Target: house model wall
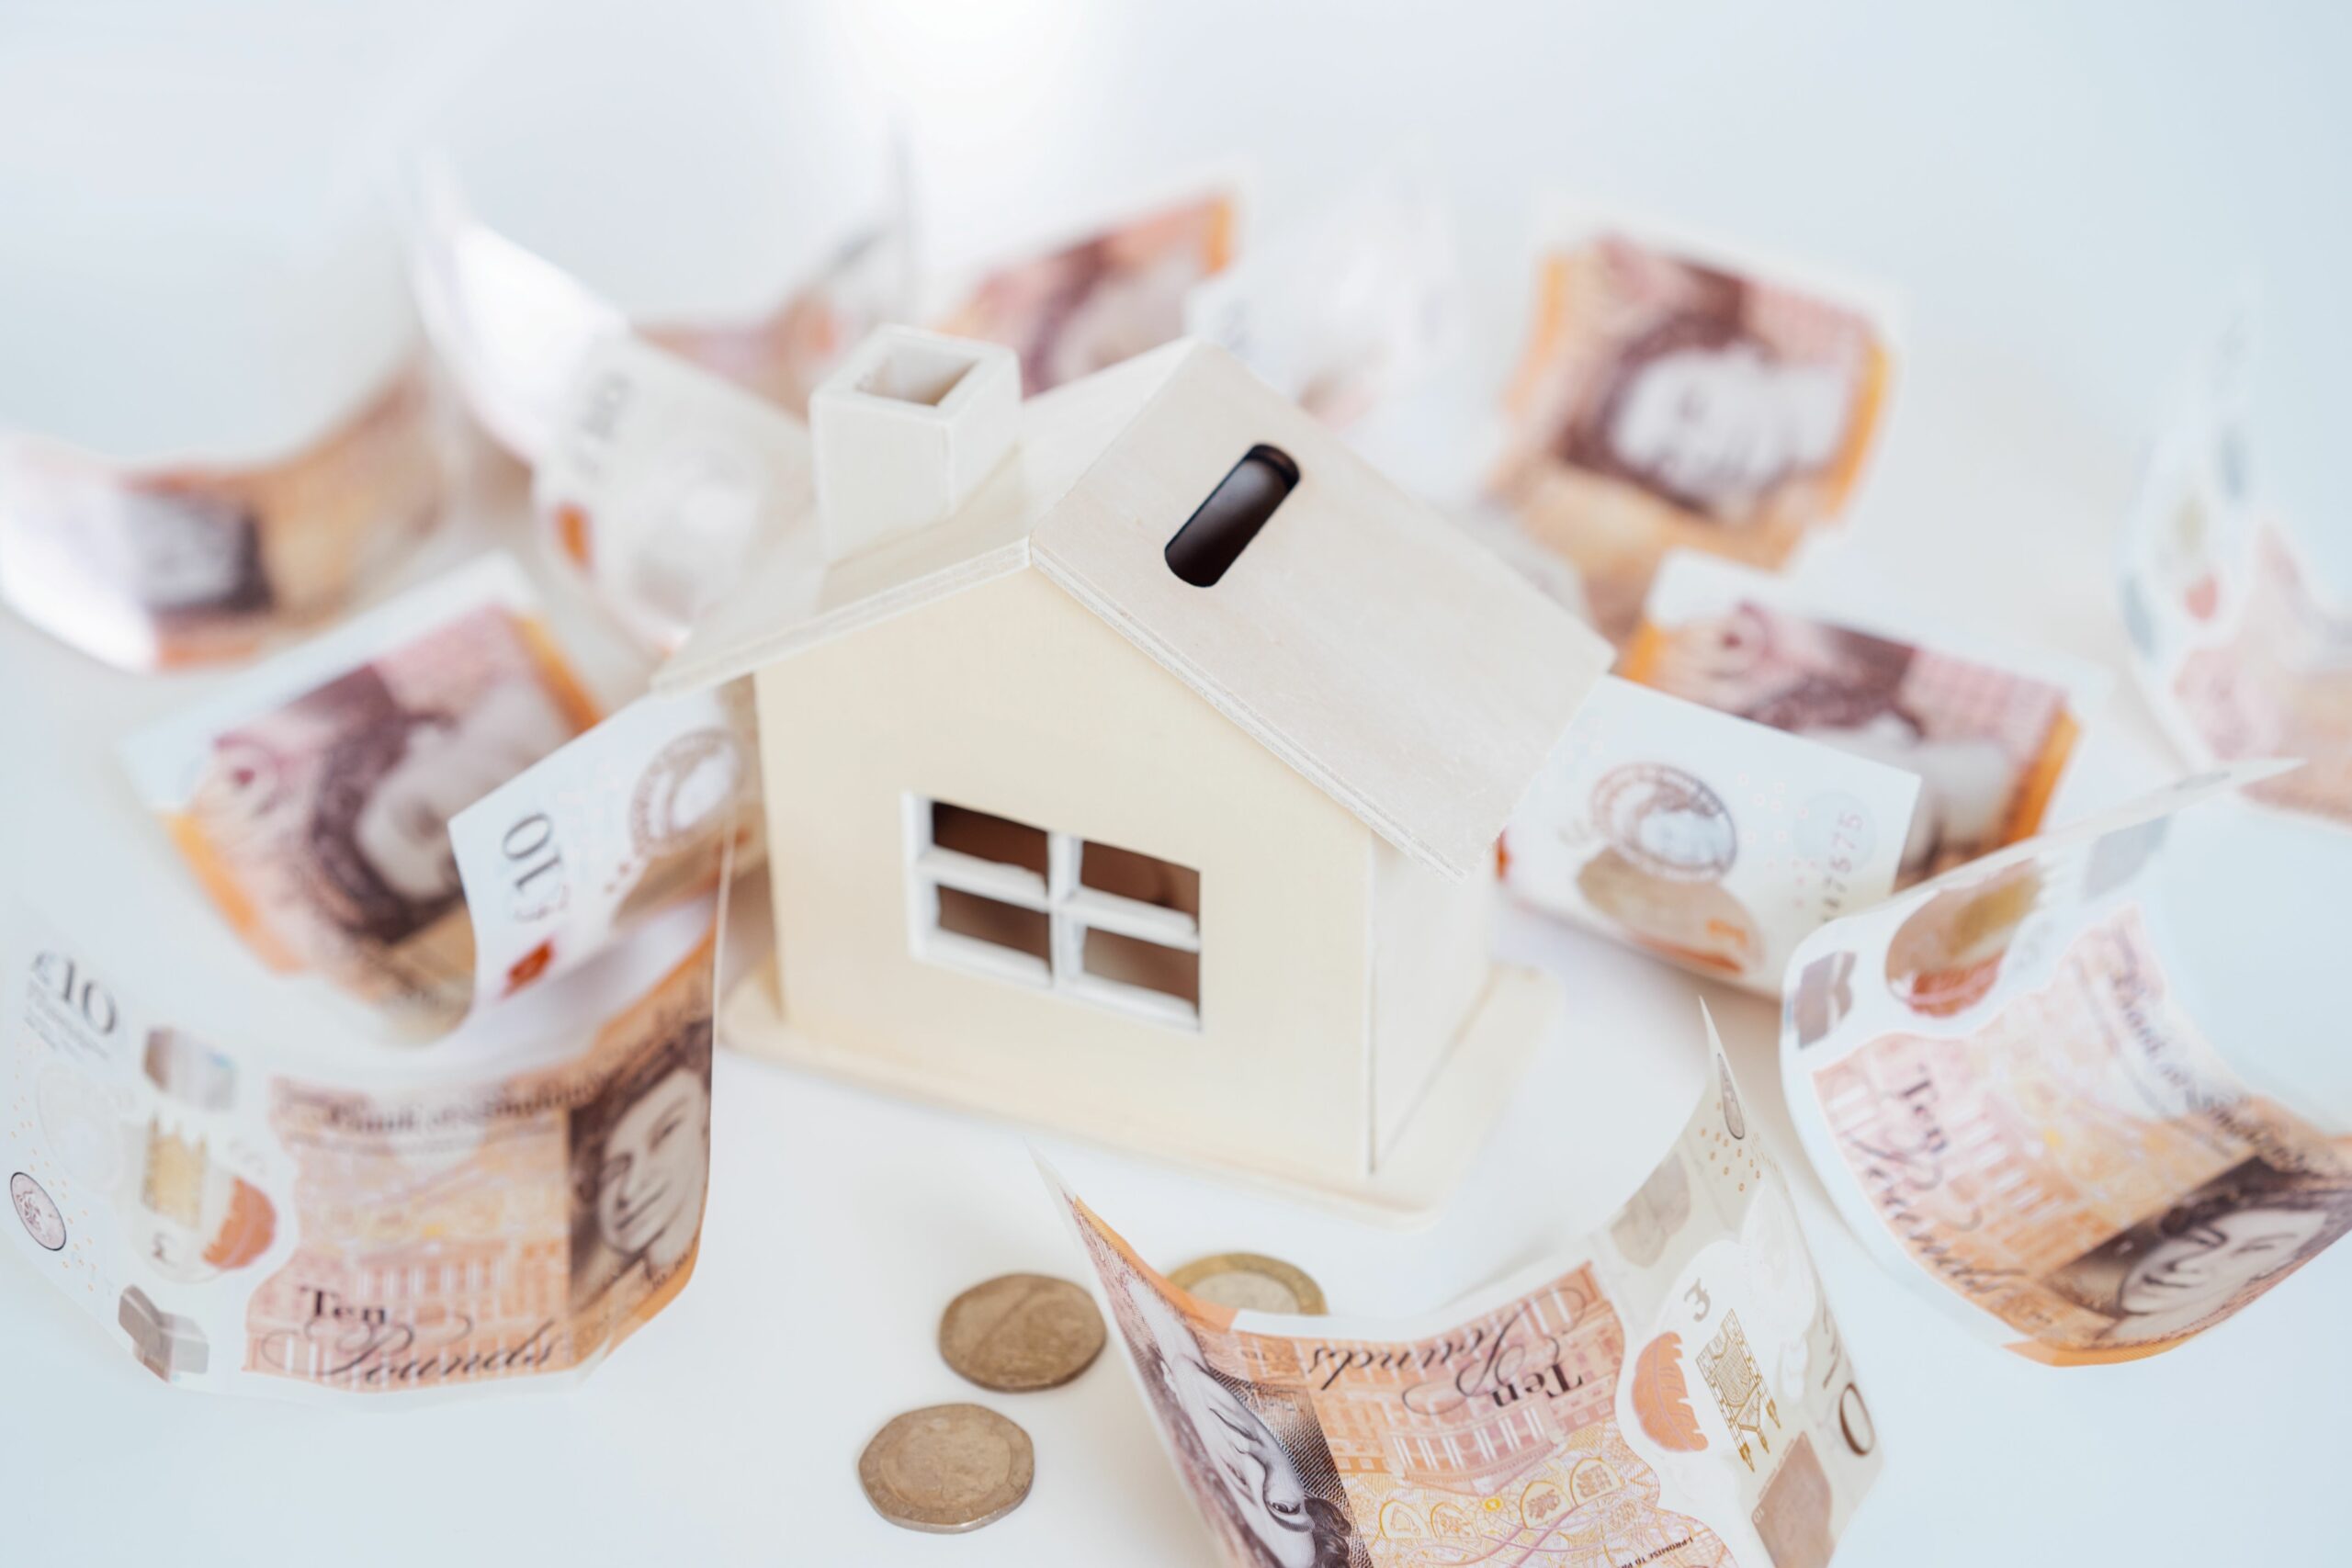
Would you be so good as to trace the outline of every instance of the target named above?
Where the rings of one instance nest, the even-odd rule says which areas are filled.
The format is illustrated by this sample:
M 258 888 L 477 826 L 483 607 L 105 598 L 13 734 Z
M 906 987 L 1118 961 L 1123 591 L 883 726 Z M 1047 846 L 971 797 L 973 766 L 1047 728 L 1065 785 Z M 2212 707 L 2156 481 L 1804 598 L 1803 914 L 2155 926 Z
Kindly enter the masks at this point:
M 1557 1005 L 1551 983 L 1487 956 L 1493 840 L 1609 656 L 1604 644 L 1215 347 L 1180 342 L 1023 404 L 1010 351 L 893 327 L 870 338 L 811 400 L 818 512 L 708 617 L 657 681 L 671 689 L 750 675 L 760 713 L 777 960 L 731 998 L 722 1032 L 737 1044 L 896 1089 L 1403 1213 L 1440 1198 Z

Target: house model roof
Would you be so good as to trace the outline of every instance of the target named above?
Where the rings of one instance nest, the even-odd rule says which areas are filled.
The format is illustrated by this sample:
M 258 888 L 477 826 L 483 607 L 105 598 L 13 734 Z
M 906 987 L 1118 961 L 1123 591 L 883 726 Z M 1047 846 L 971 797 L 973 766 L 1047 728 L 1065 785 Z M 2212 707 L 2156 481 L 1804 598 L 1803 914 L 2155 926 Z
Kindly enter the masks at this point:
M 1456 878 L 1478 868 L 1540 764 L 1611 658 L 1605 642 L 1430 508 L 1388 481 L 1345 444 L 1216 347 L 1184 340 L 1025 401 L 1014 452 L 948 520 L 828 564 L 813 517 L 787 532 L 655 676 L 656 690 L 686 690 L 738 677 L 815 645 L 1003 575 L 1036 570 L 1396 848 Z M 1297 484 L 1217 581 L 1201 588 L 1179 577 L 1164 558 L 1169 540 L 1254 446 L 1286 453 L 1298 469 Z

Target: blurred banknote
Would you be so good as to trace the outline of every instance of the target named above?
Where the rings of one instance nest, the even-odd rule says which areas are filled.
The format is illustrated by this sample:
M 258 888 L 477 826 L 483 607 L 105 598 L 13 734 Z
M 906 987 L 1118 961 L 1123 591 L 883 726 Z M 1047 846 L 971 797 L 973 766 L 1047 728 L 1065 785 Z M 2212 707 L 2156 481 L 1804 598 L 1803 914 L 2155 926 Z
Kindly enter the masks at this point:
M 1187 330 L 1231 350 L 1270 384 L 1330 424 L 1353 421 L 1408 382 L 1451 347 L 1460 330 L 1464 301 L 1450 221 L 1433 187 L 1399 175 L 1368 182 L 1193 288 L 1186 299 Z
M 460 1018 L 471 1001 L 476 956 L 447 824 L 461 810 L 589 727 L 596 712 L 536 613 L 527 585 L 510 560 L 495 556 L 428 584 L 250 672 L 203 705 L 130 739 L 123 751 L 135 783 L 215 903 L 261 960 L 280 972 L 316 972 L 338 989 L 385 1010 L 411 1031 L 435 1032 Z
M 676 1294 L 693 1268 L 707 1183 L 711 1043 L 712 913 L 683 909 L 645 943 L 575 977 L 527 1019 L 531 1046 L 497 1070 L 387 1071 L 315 1041 L 290 1056 L 219 1047 L 145 1008 L 131 976 L 19 912 L 0 1003 L 6 1106 L 0 1140 L 9 1171 L 14 1245 L 157 1377 L 188 1387 L 287 1395 L 400 1394 L 583 1372 Z
M 424 369 L 411 367 L 376 394 L 367 406 L 307 447 L 276 462 L 247 468 L 133 469 L 29 435 L 0 434 L 0 595 L 28 620 L 86 653 L 128 670 L 166 669 L 248 656 L 272 637 L 315 622 L 343 605 L 359 581 L 413 545 L 438 512 L 446 480 L 444 435 Z
M 759 779 L 748 688 L 741 683 L 679 695 L 643 698 L 623 708 L 456 814 L 447 830 L 472 929 L 478 1000 L 493 1003 L 564 973 L 601 953 L 616 936 L 653 913 L 712 889 L 731 850 L 739 869 L 759 852 Z
M 626 330 L 621 311 L 570 275 L 478 220 L 467 208 L 453 176 L 441 165 L 430 164 L 416 182 L 410 235 L 411 271 L 419 309 L 434 344 L 474 416 L 502 446 L 526 462 L 536 461 L 550 438 L 560 407 L 582 356 L 603 337 Z
M 1192 197 L 1099 229 L 1070 243 L 986 273 L 937 326 L 940 331 L 1009 345 L 1020 355 L 1024 391 L 1033 396 L 1181 337 L 1186 330 L 1186 299 L 1194 287 L 1229 264 L 1233 253 L 1237 204 L 1233 195 L 1222 191 Z
M 546 456 L 592 349 L 633 327 L 620 309 L 556 265 L 485 225 L 468 209 L 453 175 L 435 165 L 417 181 L 411 242 L 413 276 L 427 329 L 471 411 L 498 442 L 527 463 Z M 804 414 L 808 393 L 838 357 L 877 323 L 904 316 L 909 289 L 905 217 L 895 214 L 853 238 L 772 310 L 742 321 L 633 323 L 651 342 L 794 413 Z
M 2095 676 L 2045 659 L 2032 665 L 2012 654 L 1989 655 L 1947 638 L 1883 636 L 1859 617 L 1818 609 L 1786 579 L 1679 550 L 1668 557 L 1618 667 L 1623 677 L 1677 696 L 1909 772 L 1922 782 L 1896 885 L 1907 885 L 2038 832 L 2052 796 L 2077 747 L 2086 694 L 2098 688 Z
M 1660 556 L 1679 545 L 1776 569 L 1810 530 L 1838 519 L 1883 427 L 1894 355 L 1887 313 L 1859 299 L 1777 280 L 1737 260 L 1717 260 L 1690 246 L 1656 243 L 1615 227 L 1565 226 L 1541 256 L 1531 334 L 1506 399 L 1509 433 L 1491 486 L 1531 534 L 1577 565 L 1598 627 L 1616 641 L 1632 631 Z
M 2247 795 L 2268 805 L 2352 828 L 2352 608 L 2324 594 L 2293 539 L 2257 501 L 2250 472 L 2246 382 L 2253 326 L 2244 309 L 2199 361 L 2149 460 L 2124 535 L 2121 591 L 2126 626 L 2142 685 L 2177 742 L 2199 764 L 2265 756 L 2301 757 L 2306 767 L 2249 785 Z
M 808 428 L 792 415 L 632 335 L 607 336 L 583 356 L 535 479 L 535 504 L 553 553 L 583 576 L 598 599 L 643 649 L 665 653 L 682 642 L 697 615 L 734 582 L 752 553 L 811 505 L 813 470 Z
M 1874 903 L 1892 890 L 1919 785 L 1915 775 L 1610 676 L 1598 682 L 1508 824 L 1501 851 L 1504 883 L 1522 899 L 1703 973 L 1776 996 L 1788 954 L 1823 921 Z
M 1191 1296 L 1155 1272 L 1081 1201 L 1060 1191 L 1156 1426 L 1226 1561 L 1240 1567 L 1448 1568 L 1471 1563 L 1545 1563 L 1566 1568 L 1727 1568 L 1731 1563 L 1821 1568 L 1877 1472 L 1879 1439 L 1778 1170 L 1759 1146 L 1719 1048 L 1698 1109 L 1664 1159 L 1616 1217 L 1561 1255 L 1426 1321 L 1400 1324 L 1240 1312 Z
M 877 325 L 905 317 L 912 288 L 904 218 L 893 218 L 856 233 L 772 310 L 748 321 L 733 322 L 652 322 L 642 329 L 650 340 L 796 416 L 805 418 L 809 395 L 836 362 Z
M 2175 815 L 2264 771 L 2253 764 L 2193 781 L 1982 860 L 1813 934 L 1792 959 L 1783 1021 L 1783 1083 L 1800 1136 L 1841 1212 L 1881 1261 L 1985 1336 L 2034 1360 L 2067 1366 L 2153 1355 L 2228 1317 L 2352 1228 L 2352 1145 L 2248 1078 L 2284 1040 L 2234 1040 L 2246 1066 L 2225 1060 L 2187 1010 L 2191 972 L 2220 958 L 2204 944 L 2183 942 L 2161 897 L 2165 840 Z M 2313 1043 L 2340 1067 L 2340 1030 Z

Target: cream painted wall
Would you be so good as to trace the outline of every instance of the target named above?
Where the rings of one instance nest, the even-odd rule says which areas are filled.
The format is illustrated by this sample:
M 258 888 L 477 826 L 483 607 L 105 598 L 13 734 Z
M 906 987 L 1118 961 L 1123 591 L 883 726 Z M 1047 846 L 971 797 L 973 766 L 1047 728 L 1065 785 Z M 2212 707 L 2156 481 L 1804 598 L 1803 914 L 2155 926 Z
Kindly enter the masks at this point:
M 1375 1161 L 1392 1148 L 1484 993 L 1493 970 L 1489 943 L 1495 882 L 1489 868 L 1461 881 L 1451 881 L 1375 837 L 1372 843 L 1375 908 L 1375 939 L 1372 991 Z
M 1026 570 L 854 633 L 763 669 L 757 676 L 784 1014 L 794 1031 L 922 1075 L 933 1094 L 1127 1145 L 1307 1179 L 1363 1175 L 1370 1161 L 1369 1005 L 1372 836 L 1363 825 L 1039 575 Z M 904 801 L 924 795 L 1193 865 L 1202 874 L 1202 1029 L 1196 1033 L 1137 1021 L 1109 1009 L 915 958 L 909 939 Z

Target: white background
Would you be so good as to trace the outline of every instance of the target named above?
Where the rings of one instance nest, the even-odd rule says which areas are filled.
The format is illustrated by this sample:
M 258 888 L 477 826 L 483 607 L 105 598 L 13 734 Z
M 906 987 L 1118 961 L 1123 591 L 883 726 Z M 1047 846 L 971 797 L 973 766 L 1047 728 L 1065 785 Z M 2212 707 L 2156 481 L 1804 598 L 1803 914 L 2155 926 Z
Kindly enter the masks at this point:
M 1363 436 L 1399 472 L 1442 490 L 1464 473 L 1519 332 L 1537 197 L 1622 205 L 1893 285 L 1907 298 L 1907 355 L 1888 446 L 1845 543 L 1890 600 L 2121 667 L 2109 565 L 2114 531 L 2165 384 L 2250 271 L 2265 288 L 2256 423 L 2263 481 L 2339 582 L 2352 582 L 2340 367 L 2352 360 L 2352 14 L 2330 6 L 1694 5 L 1099 6 L 892 0 L 771 17 L 749 7 L 567 8 L 505 11 L 489 39 L 427 7 L 379 7 L 333 26 L 273 6 L 230 6 L 200 26 L 149 7 L 91 7 L 71 46 L 136 56 L 162 80 L 180 59 L 311 72 L 300 110 L 339 126 L 367 84 L 400 105 L 364 134 L 442 124 L 473 164 L 492 215 L 636 306 L 742 306 L 777 289 L 857 204 L 897 114 L 935 254 L 985 250 L 1204 166 L 1249 157 L 1262 228 L 1381 156 L 1426 154 L 1455 205 L 1472 292 L 1466 352 Z M 0 1264 L 0 1563 L 256 1562 L 1195 1563 L 1209 1552 L 1122 1369 L 1108 1359 L 1070 1388 L 1029 1397 L 978 1396 L 936 1359 L 936 1312 L 959 1289 L 996 1271 L 1077 1268 L 1019 1134 L 727 1057 L 719 1065 L 714 1183 L 697 1279 L 582 1389 L 385 1414 L 194 1397 L 154 1382 L 21 1264 Z M 1707 987 L 1758 1120 L 1777 1139 L 1890 1458 L 1838 1555 L 1840 1566 L 2340 1562 L 2352 1247 L 2327 1254 L 2241 1318 L 2152 1363 L 2054 1372 L 1973 1342 L 1863 1258 L 1796 1154 L 1780 1102 L 1770 1008 Z M 77 183 L 71 120 L 0 120 L 0 412 L 127 449 L 193 438 L 258 448 L 285 439 L 314 392 L 374 339 L 345 323 L 345 355 L 302 366 L 303 333 L 231 374 L 202 358 L 203 333 L 263 312 L 204 294 L 262 275 L 279 310 L 347 318 L 315 268 L 239 266 L 251 235 L 367 241 L 352 166 L 279 121 L 279 159 L 211 170 L 210 198 L 158 215 L 169 160 L 209 132 L 175 101 Z M 1055 1157 L 1150 1258 L 1253 1247 L 1303 1264 L 1351 1314 L 1425 1310 L 1543 1253 L 1629 1192 L 1689 1110 L 1702 1060 L 1691 982 L 1600 942 L 1526 926 L 1511 941 L 1566 977 L 1574 1005 L 1462 1193 L 1433 1229 L 1400 1236 L 1093 1152 Z M 139 966 L 145 987 L 222 1038 L 271 1027 L 267 994 L 141 815 L 110 755 L 117 736 L 207 687 L 101 672 L 9 619 L 0 633 L 0 879 Z M 1035 1492 L 1008 1520 L 964 1539 L 899 1533 L 867 1510 L 853 1471 L 865 1437 L 902 1408 L 974 1395 L 1013 1415 L 1036 1440 Z M 2277 871 L 2273 908 L 2342 931 L 2340 853 L 2248 825 L 2245 859 Z M 2120 677 L 2075 807 L 2170 766 Z M 413 575 L 518 531 L 512 477 L 489 486 Z M 54 18 L 0 3 L 0 71 L 56 45 Z M 492 89 L 449 93 L 446 60 L 503 61 Z M 729 134 L 761 135 L 768 183 L 748 189 Z

